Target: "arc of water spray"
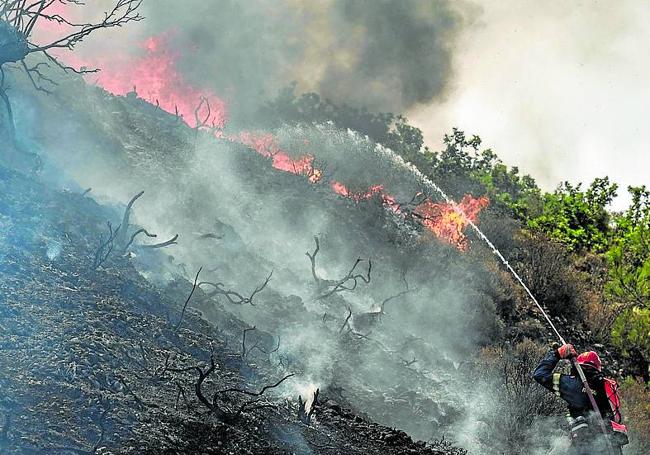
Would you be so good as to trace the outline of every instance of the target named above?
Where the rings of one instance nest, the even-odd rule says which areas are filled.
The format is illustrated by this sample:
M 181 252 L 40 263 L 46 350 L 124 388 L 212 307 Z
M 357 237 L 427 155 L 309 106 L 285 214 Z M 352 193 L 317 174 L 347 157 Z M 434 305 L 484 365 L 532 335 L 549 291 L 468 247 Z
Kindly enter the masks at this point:
M 492 251 L 501 261 L 506 268 L 515 278 L 523 288 L 540 311 L 559 340 L 564 345 L 566 342 L 542 306 L 538 301 L 524 281 L 509 263 L 503 255 L 490 240 L 478 227 L 463 211 L 457 203 L 450 197 L 437 185 L 432 181 L 421 174 L 424 183 L 441 195 L 445 202 L 451 205 L 457 213 L 465 219 L 481 240 L 485 242 Z M 608 436 L 608 432 L 606 426 L 594 397 L 593 392 L 588 383 L 587 379 L 583 370 L 574 357 L 571 357 L 571 363 L 578 373 L 591 405 L 597 417 L 601 431 L 603 432 L 610 454 L 614 453 Z

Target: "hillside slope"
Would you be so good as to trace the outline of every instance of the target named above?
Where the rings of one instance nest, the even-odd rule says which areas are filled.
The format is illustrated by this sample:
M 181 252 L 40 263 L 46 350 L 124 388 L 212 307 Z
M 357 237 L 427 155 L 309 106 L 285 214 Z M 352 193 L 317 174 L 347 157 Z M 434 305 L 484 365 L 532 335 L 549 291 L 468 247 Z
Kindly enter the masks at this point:
M 183 280 L 171 282 L 165 289 L 158 289 L 146 281 L 124 257 L 114 257 L 95 270 L 91 262 L 106 218 L 114 216 L 114 210 L 102 207 L 87 196 L 71 192 L 54 191 L 22 175 L 0 167 L 0 224 L 2 235 L 0 246 L 0 316 L 0 384 L 2 391 L 0 445 L 3 453 L 279 453 L 462 453 L 444 443 L 414 443 L 404 433 L 381 427 L 351 413 L 323 392 L 310 427 L 297 420 L 297 405 L 287 389 L 271 390 L 260 399 L 259 409 L 248 411 L 227 424 L 211 416 L 194 395 L 195 371 L 171 371 L 209 363 L 211 352 L 218 367 L 203 386 L 206 391 L 230 387 L 254 391 L 276 382 L 284 374 L 260 355 L 257 365 L 244 358 L 236 345 L 227 346 L 229 336 L 238 336 L 246 325 L 232 315 L 222 314 L 223 326 L 215 327 L 189 310 L 176 331 L 180 311 L 192 284 Z M 247 397 L 236 393 L 217 399 L 222 407 L 235 407 Z

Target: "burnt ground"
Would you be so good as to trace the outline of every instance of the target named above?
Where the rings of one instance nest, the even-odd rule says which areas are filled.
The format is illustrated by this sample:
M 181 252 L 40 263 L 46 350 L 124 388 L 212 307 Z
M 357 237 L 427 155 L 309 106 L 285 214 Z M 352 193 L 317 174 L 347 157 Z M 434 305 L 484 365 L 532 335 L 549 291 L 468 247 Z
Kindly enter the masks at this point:
M 100 237 L 107 234 L 106 220 L 119 218 L 113 209 L 100 206 L 89 195 L 51 189 L 33 179 L 0 167 L 0 453 L 15 454 L 51 453 L 72 454 L 150 453 L 261 454 L 303 453 L 386 454 L 465 454 L 443 441 L 415 442 L 403 432 L 377 425 L 350 411 L 353 405 L 328 399 L 328 391 L 322 391 L 310 426 L 298 421 L 298 404 L 280 393 L 283 384 L 258 396 L 237 392 L 214 393 L 229 388 L 256 393 L 291 373 L 264 362 L 249 363 L 233 343 L 229 347 L 227 334 L 240 332 L 246 325 L 234 317 L 225 316 L 226 324 L 218 329 L 189 308 L 177 330 L 181 311 L 193 284 L 180 279 L 163 290 L 152 285 L 132 264 L 130 258 L 115 254 L 96 269 L 92 264 Z M 208 401 L 227 413 L 251 402 L 243 413 L 220 418 L 199 402 L 195 389 L 199 368 L 206 372 L 212 355 L 216 367 L 201 386 Z

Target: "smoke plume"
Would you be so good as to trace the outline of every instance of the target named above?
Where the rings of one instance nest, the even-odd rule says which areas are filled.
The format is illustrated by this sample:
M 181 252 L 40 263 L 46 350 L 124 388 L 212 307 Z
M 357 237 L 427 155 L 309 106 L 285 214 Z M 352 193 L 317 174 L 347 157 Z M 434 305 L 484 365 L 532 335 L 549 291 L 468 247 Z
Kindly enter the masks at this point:
M 142 54 L 142 46 L 134 46 L 134 41 L 164 36 L 171 53 L 178 55 L 180 73 L 195 86 L 214 92 L 223 98 L 237 100 L 236 110 L 248 112 L 266 98 L 275 96 L 278 90 L 296 80 L 299 90 L 317 92 L 329 99 L 375 110 L 401 112 L 444 95 L 448 88 L 452 73 L 452 52 L 456 36 L 469 16 L 461 11 L 461 4 L 443 0 L 373 1 L 369 0 L 308 2 L 296 0 L 260 0 L 252 2 L 221 0 L 207 2 L 199 0 L 145 2 L 142 9 L 147 19 L 127 33 L 112 35 L 110 41 L 93 40 L 80 47 L 79 51 L 83 58 L 105 66 L 98 55 L 112 55 L 112 66 L 116 60 L 126 62 L 126 56 Z M 77 13 L 97 16 L 106 6 L 107 2 L 102 1 Z

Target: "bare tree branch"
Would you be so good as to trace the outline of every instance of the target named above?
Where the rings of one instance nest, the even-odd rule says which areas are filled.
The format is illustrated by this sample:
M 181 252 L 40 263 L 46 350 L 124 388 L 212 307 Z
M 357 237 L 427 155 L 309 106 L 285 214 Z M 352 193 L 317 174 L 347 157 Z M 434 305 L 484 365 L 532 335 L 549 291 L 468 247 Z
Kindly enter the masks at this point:
M 403 296 L 416 291 L 416 289 L 408 289 L 406 290 L 398 293 L 385 299 L 381 304 L 380 307 L 380 311 L 383 315 L 384 311 L 385 305 L 389 302 L 399 298 Z
M 357 267 L 363 260 L 359 257 L 355 262 L 347 275 L 330 285 L 331 289 L 321 296 L 317 297 L 318 300 L 324 299 L 336 293 L 346 291 L 354 291 L 358 285 L 359 281 L 369 284 L 371 280 L 372 261 L 368 258 L 368 266 L 366 274 L 355 274 L 355 270 Z
M 81 23 L 74 22 L 62 13 L 52 12 L 51 7 L 65 7 L 73 5 L 84 6 L 84 2 L 80 0 L 0 0 L 0 28 L 9 41 L 4 43 L 0 57 L 0 70 L 4 64 L 19 62 L 21 69 L 25 71 L 35 89 L 49 95 L 50 90 L 44 87 L 43 82 L 55 87 L 56 82 L 42 71 L 40 67 L 54 67 L 66 72 L 73 72 L 79 74 L 91 73 L 98 70 L 83 68 L 76 69 L 61 63 L 51 50 L 72 50 L 87 37 L 98 30 L 121 27 L 131 22 L 136 22 L 144 19 L 138 12 L 143 0 L 115 0 L 112 6 L 104 13 L 103 18 L 96 21 Z M 33 32 L 41 23 L 44 27 L 54 24 L 63 31 L 56 37 L 44 43 L 36 43 L 32 41 Z M 8 115 L 10 131 L 15 144 L 15 129 L 10 101 L 6 93 L 6 87 L 0 83 L 0 97 L 4 101 Z M 28 56 L 42 54 L 45 59 L 34 66 L 28 66 L 25 61 Z
M 179 235 L 177 234 L 170 239 L 164 242 L 156 244 L 148 245 L 142 245 L 142 248 L 151 249 L 156 249 L 165 247 L 177 244 L 177 239 L 178 241 Z
M 313 278 L 317 285 L 320 285 L 322 280 L 317 274 L 316 269 L 316 257 L 320 250 L 320 245 L 318 237 L 314 236 L 315 245 L 315 249 L 313 253 L 306 252 L 307 257 L 310 259 L 311 265 L 311 270 Z
M 346 326 L 348 326 L 350 318 L 352 317 L 352 311 L 348 306 L 348 314 L 344 322 L 339 331 L 339 333 L 342 333 Z
M 155 234 L 151 234 L 145 229 L 143 227 L 132 234 L 130 239 L 123 248 L 123 252 L 126 252 L 131 245 L 132 245 L 138 235 L 143 234 L 150 238 L 155 238 L 158 236 Z

